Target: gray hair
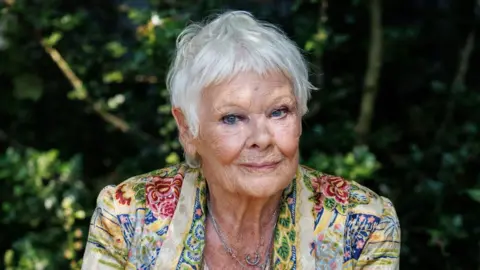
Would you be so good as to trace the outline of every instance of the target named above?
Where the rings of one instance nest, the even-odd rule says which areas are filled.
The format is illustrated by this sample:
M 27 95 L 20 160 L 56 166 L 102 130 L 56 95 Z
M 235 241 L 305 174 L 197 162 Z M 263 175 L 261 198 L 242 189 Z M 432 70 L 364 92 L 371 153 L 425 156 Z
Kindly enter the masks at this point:
M 308 68 L 305 60 L 294 42 L 289 39 L 283 31 L 269 23 L 259 21 L 246 11 L 230 11 L 219 15 L 208 23 L 188 25 L 177 38 L 175 56 L 167 76 L 167 87 L 170 93 L 172 106 L 180 108 L 184 114 L 190 131 L 194 137 L 198 136 L 199 123 L 198 114 L 199 99 L 202 89 L 209 86 L 223 81 L 243 72 L 252 71 L 260 74 L 264 74 L 270 71 L 279 71 L 289 78 L 296 96 L 299 113 L 303 116 L 307 111 L 307 105 L 311 90 L 316 88 L 308 81 Z M 187 164 L 193 167 L 198 167 L 199 159 L 186 155 Z

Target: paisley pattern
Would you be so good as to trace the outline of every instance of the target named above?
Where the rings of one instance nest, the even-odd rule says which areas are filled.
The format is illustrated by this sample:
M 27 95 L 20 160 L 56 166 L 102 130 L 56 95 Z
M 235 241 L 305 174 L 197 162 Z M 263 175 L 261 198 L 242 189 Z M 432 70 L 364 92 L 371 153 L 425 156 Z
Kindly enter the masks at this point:
M 184 164 L 177 165 L 130 178 L 117 186 L 107 186 L 99 193 L 96 209 L 91 219 L 90 228 L 82 269 L 204 269 L 203 252 L 205 241 L 206 200 L 208 189 L 200 170 L 190 168 Z M 299 166 L 295 179 L 284 191 L 280 207 L 280 211 L 275 230 L 271 268 L 277 269 L 399 269 L 400 235 L 400 225 L 392 203 L 387 199 L 352 181 L 347 181 L 339 177 L 323 174 L 307 167 Z

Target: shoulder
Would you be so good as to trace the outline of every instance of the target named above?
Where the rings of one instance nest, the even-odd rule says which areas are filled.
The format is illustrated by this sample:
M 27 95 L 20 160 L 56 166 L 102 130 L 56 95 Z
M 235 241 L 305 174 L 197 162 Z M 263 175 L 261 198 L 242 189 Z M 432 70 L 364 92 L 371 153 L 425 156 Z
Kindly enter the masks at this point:
M 109 185 L 102 189 L 97 198 L 97 205 L 111 206 L 108 208 L 115 208 L 117 214 L 127 214 L 136 211 L 140 209 L 153 207 L 157 211 L 162 198 L 167 197 L 171 195 L 178 198 L 188 166 L 182 164 L 179 164 L 159 169 L 146 173 L 133 176 L 116 185 Z
M 390 200 L 378 194 L 365 186 L 353 181 L 337 176 L 326 174 L 302 165 L 301 168 L 303 172 L 305 184 L 311 191 L 315 193 L 314 196 L 318 198 L 316 203 L 321 203 L 323 207 L 338 210 L 341 214 L 345 214 L 353 215 L 357 214 L 370 215 L 380 217 L 385 214 L 394 212 L 394 206 Z
M 329 226 L 333 226 L 333 230 L 342 228 L 342 232 L 338 234 L 336 242 L 341 241 L 342 236 L 345 245 L 344 262 L 353 262 L 358 266 L 364 266 L 368 269 L 398 269 L 394 267 L 398 262 L 401 232 L 400 225 L 394 206 L 388 198 L 381 196 L 370 189 L 354 181 L 350 181 L 341 177 L 325 174 L 304 166 L 302 166 L 304 185 L 314 193 L 309 200 L 313 200 L 315 219 L 314 228 L 326 229 L 325 222 L 321 222 L 321 218 L 327 218 Z M 389 267 L 383 268 L 379 265 Z

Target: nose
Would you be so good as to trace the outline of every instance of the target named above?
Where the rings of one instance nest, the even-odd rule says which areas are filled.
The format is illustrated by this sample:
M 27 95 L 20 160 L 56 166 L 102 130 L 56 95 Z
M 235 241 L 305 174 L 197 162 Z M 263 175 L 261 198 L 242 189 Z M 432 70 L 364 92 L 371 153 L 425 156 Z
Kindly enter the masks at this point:
M 264 117 L 260 116 L 253 119 L 252 118 L 250 122 L 251 126 L 251 133 L 247 141 L 248 148 L 263 150 L 268 148 L 273 142 L 273 137 L 268 125 L 268 120 Z

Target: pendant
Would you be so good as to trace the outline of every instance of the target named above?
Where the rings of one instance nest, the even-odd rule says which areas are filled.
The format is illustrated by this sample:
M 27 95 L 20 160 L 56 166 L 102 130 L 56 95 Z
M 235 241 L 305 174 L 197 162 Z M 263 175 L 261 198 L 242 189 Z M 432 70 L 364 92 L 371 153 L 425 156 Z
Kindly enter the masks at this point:
M 257 266 L 259 264 L 260 260 L 260 256 L 258 252 L 259 251 L 255 251 L 255 256 L 253 260 L 251 258 L 249 254 L 247 256 L 246 254 L 245 260 L 248 265 L 253 266 Z

